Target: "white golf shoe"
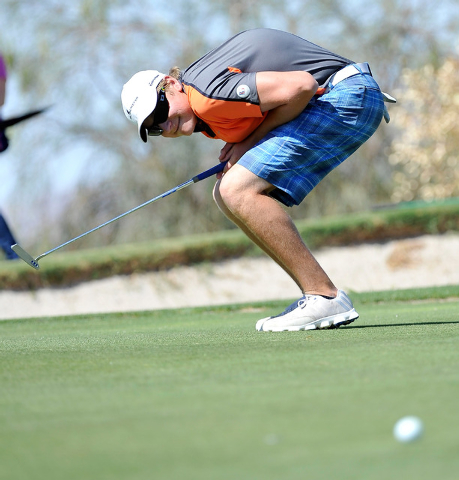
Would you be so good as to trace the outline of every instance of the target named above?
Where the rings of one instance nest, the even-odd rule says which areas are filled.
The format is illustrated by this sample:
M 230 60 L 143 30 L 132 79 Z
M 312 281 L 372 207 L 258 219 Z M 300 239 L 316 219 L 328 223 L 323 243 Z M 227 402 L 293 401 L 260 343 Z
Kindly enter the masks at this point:
M 345 292 L 339 290 L 336 298 L 330 299 L 317 295 L 305 295 L 299 300 L 290 305 L 284 312 L 279 315 L 262 319 L 256 323 L 256 331 L 271 331 L 275 332 L 284 331 L 294 331 L 318 329 L 327 329 L 338 328 L 342 325 L 346 325 L 352 322 L 359 317 L 353 306 L 352 302 Z

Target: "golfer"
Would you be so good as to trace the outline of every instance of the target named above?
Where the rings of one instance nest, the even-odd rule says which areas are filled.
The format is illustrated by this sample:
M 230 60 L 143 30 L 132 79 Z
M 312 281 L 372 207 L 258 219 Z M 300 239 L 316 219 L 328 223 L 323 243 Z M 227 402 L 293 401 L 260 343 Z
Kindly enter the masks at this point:
M 125 116 L 137 124 L 139 136 L 145 143 L 148 136 L 178 137 L 200 132 L 208 137 L 225 141 L 219 160 L 228 162 L 223 173 L 218 175 L 213 196 L 220 210 L 269 256 L 282 267 L 300 288 L 303 296 L 279 315 L 258 320 L 255 328 L 260 331 L 292 331 L 319 328 L 335 328 L 359 318 L 348 295 L 337 288 L 315 259 L 301 238 L 292 220 L 281 204 L 288 207 L 300 204 L 317 184 L 372 136 L 385 114 L 384 98 L 366 63 L 356 63 L 299 37 L 285 32 L 268 29 L 255 29 L 240 33 L 205 55 L 181 72 L 176 66 L 166 75 L 154 70 L 138 72 L 124 85 L 121 97 Z

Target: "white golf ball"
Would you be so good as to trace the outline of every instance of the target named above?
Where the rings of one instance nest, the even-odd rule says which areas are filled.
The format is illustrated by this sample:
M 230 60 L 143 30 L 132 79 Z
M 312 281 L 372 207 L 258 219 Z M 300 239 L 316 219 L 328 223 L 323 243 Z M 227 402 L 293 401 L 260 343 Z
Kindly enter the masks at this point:
M 396 422 L 393 431 L 394 437 L 400 442 L 411 442 L 416 440 L 420 438 L 422 434 L 424 429 L 422 421 L 418 417 L 412 416 L 408 416 L 402 418 Z

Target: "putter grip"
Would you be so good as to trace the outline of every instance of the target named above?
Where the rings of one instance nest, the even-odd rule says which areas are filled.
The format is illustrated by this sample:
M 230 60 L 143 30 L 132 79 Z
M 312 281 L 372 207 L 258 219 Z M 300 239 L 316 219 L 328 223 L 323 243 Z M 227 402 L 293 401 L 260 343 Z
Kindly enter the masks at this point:
M 213 167 L 193 177 L 193 182 L 195 183 L 202 180 L 207 178 L 222 171 L 223 171 L 224 168 L 227 162 L 221 162 Z

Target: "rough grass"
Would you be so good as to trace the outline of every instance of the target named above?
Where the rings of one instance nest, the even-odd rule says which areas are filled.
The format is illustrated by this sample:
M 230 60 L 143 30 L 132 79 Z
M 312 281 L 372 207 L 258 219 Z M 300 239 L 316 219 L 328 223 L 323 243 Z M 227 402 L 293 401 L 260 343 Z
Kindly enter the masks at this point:
M 440 295 L 440 289 L 358 295 L 355 302 L 362 319 L 340 330 L 273 334 L 254 332 L 256 319 L 279 311 L 284 303 L 234 305 L 226 307 L 171 310 L 137 313 L 0 322 L 0 459 L 2 479 L 185 479 L 357 479 L 456 479 L 459 466 L 457 439 L 459 384 L 458 362 L 459 322 L 459 300 L 447 297 L 458 294 L 459 287 Z M 395 442 L 391 430 L 398 418 L 410 414 L 423 418 L 426 433 L 419 442 L 406 445 Z
M 84 281 L 141 272 L 164 270 L 179 265 L 189 265 L 207 261 L 216 261 L 248 255 L 257 255 L 261 253 L 239 230 L 220 232 L 183 238 L 165 239 L 144 243 L 128 245 L 118 245 L 96 249 L 69 251 L 61 250 L 40 260 L 40 271 L 35 271 L 23 262 L 0 262 L 0 288 L 18 290 L 35 289 L 54 286 L 70 286 Z M 459 230 L 459 204 L 456 202 L 416 205 L 337 217 L 330 217 L 318 220 L 297 222 L 298 228 L 302 236 L 310 247 L 357 244 L 370 241 L 375 242 L 426 234 L 436 234 Z M 77 241 L 73 246 L 78 249 Z M 27 245 L 21 245 L 27 250 Z

